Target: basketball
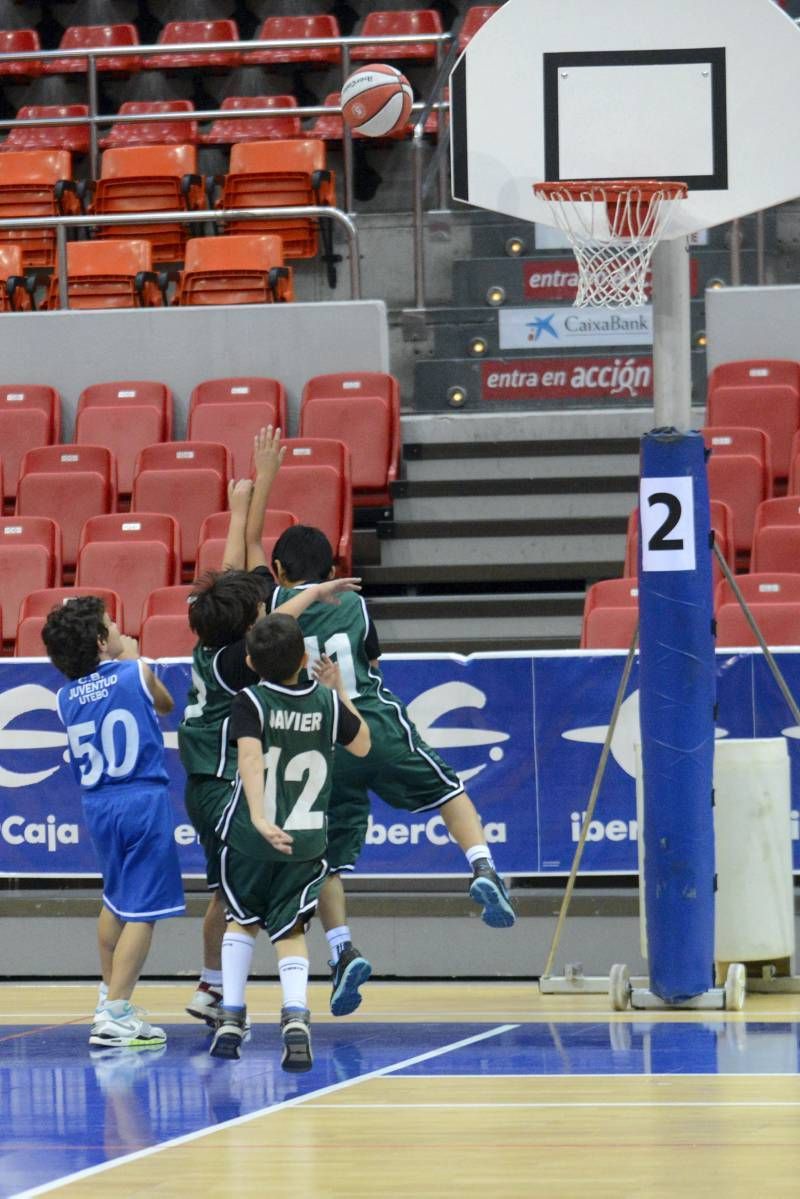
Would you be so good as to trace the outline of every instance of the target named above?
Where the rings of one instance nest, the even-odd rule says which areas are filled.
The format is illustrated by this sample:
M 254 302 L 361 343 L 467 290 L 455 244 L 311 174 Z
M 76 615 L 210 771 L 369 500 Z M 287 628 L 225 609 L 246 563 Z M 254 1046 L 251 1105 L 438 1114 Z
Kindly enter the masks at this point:
M 383 137 L 401 130 L 409 120 L 413 99 L 412 89 L 406 77 L 394 67 L 383 64 L 373 64 L 360 68 L 350 75 L 344 84 L 341 94 L 342 116 L 347 125 L 355 132 L 368 137 Z

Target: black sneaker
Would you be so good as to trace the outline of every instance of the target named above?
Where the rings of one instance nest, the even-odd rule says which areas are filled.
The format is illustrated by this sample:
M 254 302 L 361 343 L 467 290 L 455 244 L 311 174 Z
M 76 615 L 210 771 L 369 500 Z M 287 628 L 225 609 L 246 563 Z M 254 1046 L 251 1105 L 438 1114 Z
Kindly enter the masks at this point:
M 350 942 L 345 942 L 336 963 L 328 962 L 331 968 L 332 986 L 330 1005 L 331 1013 L 336 1017 L 351 1014 L 360 1006 L 362 999 L 358 988 L 370 978 L 372 971 L 371 965 Z
M 309 1026 L 310 1016 L 308 1009 L 289 1009 L 283 1008 L 281 1012 L 281 1033 L 283 1044 L 283 1054 L 280 1065 L 284 1071 L 294 1073 L 306 1072 L 312 1068 L 313 1061 Z
M 219 1010 L 218 1021 L 209 1051 L 210 1056 L 237 1061 L 240 1057 L 240 1047 L 247 1031 L 246 1008 L 240 1009 L 229 1009 L 222 1006 Z
M 488 858 L 480 858 L 473 865 L 473 879 L 469 888 L 469 896 L 475 902 L 483 906 L 482 919 L 491 928 L 507 928 L 513 926 L 516 920 L 516 915 L 504 885 Z

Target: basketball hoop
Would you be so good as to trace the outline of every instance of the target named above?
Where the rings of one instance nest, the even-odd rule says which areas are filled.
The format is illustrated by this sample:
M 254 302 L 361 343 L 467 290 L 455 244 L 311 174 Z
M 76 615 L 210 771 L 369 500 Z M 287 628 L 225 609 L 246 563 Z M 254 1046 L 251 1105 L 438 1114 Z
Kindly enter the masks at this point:
M 646 280 L 655 246 L 665 235 L 674 211 L 674 202 L 687 196 L 687 183 L 653 180 L 562 180 L 533 184 L 534 195 L 548 202 L 555 224 L 568 236 L 578 264 L 579 284 L 574 306 L 634 307 L 647 303 Z

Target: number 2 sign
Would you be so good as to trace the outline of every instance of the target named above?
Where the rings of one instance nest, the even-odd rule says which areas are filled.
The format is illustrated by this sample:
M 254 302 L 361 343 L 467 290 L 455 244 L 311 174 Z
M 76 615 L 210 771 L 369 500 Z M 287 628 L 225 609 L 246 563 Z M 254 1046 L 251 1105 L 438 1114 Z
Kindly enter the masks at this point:
M 644 478 L 640 482 L 640 512 L 643 571 L 692 571 L 696 569 L 693 488 L 693 479 L 689 476 Z

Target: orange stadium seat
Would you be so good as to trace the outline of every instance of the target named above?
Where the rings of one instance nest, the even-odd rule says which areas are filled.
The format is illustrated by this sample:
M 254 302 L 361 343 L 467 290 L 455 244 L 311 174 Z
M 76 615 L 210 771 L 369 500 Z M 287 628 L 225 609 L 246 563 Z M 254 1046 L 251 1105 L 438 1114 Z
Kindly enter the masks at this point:
M 68 150 L 24 150 L 5 153 L 0 162 L 0 219 L 42 217 L 58 215 L 78 215 L 81 207 L 76 185 L 72 178 L 72 157 Z M 0 231 L 0 242 L 18 244 L 22 250 L 24 267 L 50 267 L 54 264 L 55 234 L 54 229 L 17 231 L 11 230 Z
M 588 649 L 629 649 L 638 621 L 638 606 L 623 607 L 598 605 L 591 610 L 586 620 L 582 637 L 582 647 Z
M 140 649 L 142 656 L 152 659 L 183 657 L 191 657 L 197 638 L 190 628 L 186 613 L 180 614 L 155 614 L 144 619 L 141 626 Z
M 800 363 L 786 360 L 745 360 L 717 366 L 711 373 L 708 383 L 707 424 L 712 425 L 744 425 L 762 428 L 771 437 L 773 477 L 778 481 L 785 480 L 789 474 L 790 450 L 793 436 L 800 426 Z
M 119 496 L 129 496 L 132 490 L 134 470 L 138 453 L 147 446 L 170 439 L 172 428 L 172 392 L 163 384 L 150 381 L 130 381 L 94 384 L 85 389 L 79 396 L 74 439 L 79 443 L 105 445 L 115 456 L 117 467 L 117 485 Z
M 301 117 L 288 115 L 283 116 L 269 115 L 264 116 L 219 118 L 213 122 L 208 132 L 199 136 L 200 143 L 211 145 L 228 145 L 258 140 L 279 140 L 303 136 Z M 222 110 L 234 112 L 242 110 L 249 110 L 297 107 L 297 100 L 292 94 L 275 95 L 227 96 L 220 105 Z
M 267 424 L 286 430 L 286 395 L 284 385 L 278 380 L 265 377 L 232 377 L 201 381 L 192 391 L 190 405 L 190 412 L 200 405 L 208 403 L 215 404 L 250 402 L 270 406 L 273 414 Z
M 0 243 L 0 312 L 30 311 L 35 307 L 34 296 L 36 281 L 34 276 L 23 276 L 23 255 L 20 247 L 9 243 Z
M 277 16 L 269 17 L 264 21 L 254 40 L 289 40 L 339 38 L 341 34 L 337 18 L 330 14 L 309 14 L 307 15 Z M 256 50 L 247 52 L 244 60 L 247 65 L 302 64 L 309 66 L 322 66 L 339 64 L 341 60 L 341 47 L 312 46 L 306 47 L 280 48 Z
M 68 570 L 76 564 L 80 533 L 85 522 L 91 516 L 113 512 L 116 504 L 116 469 L 113 456 L 106 447 L 88 445 L 64 444 L 40 447 L 27 451 L 22 460 L 16 502 L 16 513 L 21 516 L 47 516 L 61 525 L 63 562 Z
M 43 385 L 19 384 L 2 384 L 0 388 L 0 451 L 4 468 L 4 494 L 6 500 L 15 500 L 20 464 L 23 456 L 29 449 L 59 441 L 61 432 L 61 401 L 59 393 L 51 387 Z
M 162 120 L 127 122 L 115 122 L 107 135 L 100 139 L 99 144 L 102 149 L 142 145 L 196 144 L 198 140 L 198 124 L 196 120 Z M 124 101 L 119 109 L 118 116 L 151 114 L 158 116 L 173 113 L 195 112 L 193 101 L 186 99 L 167 99 L 152 101 Z
M 68 301 L 70 309 L 92 309 L 158 307 L 163 305 L 166 280 L 153 271 L 152 248 L 149 240 L 110 240 L 99 242 L 71 242 L 67 244 L 68 288 Z M 59 277 L 55 274 L 50 277 L 45 308 L 54 309 L 59 307 Z
M 262 428 L 275 423 L 273 405 L 249 402 L 237 403 L 228 401 L 220 404 L 203 403 L 190 409 L 187 436 L 190 440 L 220 442 L 226 445 L 232 454 L 234 476 L 238 478 L 250 477 L 253 470 L 253 444 L 256 433 Z
M 337 439 L 348 445 L 351 453 L 353 500 L 355 507 L 391 505 L 390 487 L 397 477 L 400 461 L 400 401 L 399 384 L 393 375 L 377 372 L 348 372 L 316 376 L 308 380 L 303 390 L 300 414 L 300 435 L 304 437 Z
M 124 633 L 138 637 L 145 601 L 152 590 L 180 582 L 181 559 L 180 534 L 177 521 L 167 514 L 137 512 L 95 517 L 86 521 L 81 534 L 75 583 L 85 586 L 113 584 L 123 601 L 125 613 Z
M 176 518 L 180 527 L 184 569 L 189 569 L 195 560 L 200 528 L 205 517 L 224 508 L 227 503 L 227 486 L 231 473 L 230 454 L 224 445 L 205 442 L 173 441 L 147 447 L 139 454 L 135 470 L 131 506 L 131 512 L 169 512 Z
M 131 24 L 109 24 L 105 25 L 75 25 L 65 28 L 58 49 L 71 51 L 83 49 L 138 46 L 139 38 L 135 26 Z M 132 73 L 141 69 L 142 61 L 139 55 L 121 56 L 108 55 L 96 59 L 98 72 Z M 45 74 L 86 73 L 88 69 L 87 58 L 57 58 L 44 60 L 42 69 Z
M 590 615 L 596 608 L 635 608 L 638 612 L 638 579 L 634 577 L 623 578 L 599 581 L 588 588 L 584 604 L 580 648 L 587 648 L 587 626 Z M 625 647 L 629 646 L 630 636 Z M 601 623 L 606 621 L 604 616 Z
M 239 40 L 239 31 L 235 21 L 228 19 L 206 20 L 175 20 L 167 22 L 158 35 L 157 44 L 162 46 L 175 44 L 235 42 Z M 241 51 L 233 50 L 209 50 L 193 52 L 185 51 L 147 56 L 144 60 L 144 67 L 159 70 L 171 70 L 179 68 L 226 69 L 238 66 L 242 59 Z
M 768 646 L 796 646 L 800 644 L 800 602 L 781 602 L 777 603 L 753 603 L 748 606 Z M 722 604 L 716 613 L 717 647 L 743 647 L 756 646 L 758 642 L 739 604 L 735 601 Z
M 284 256 L 288 259 L 314 257 L 317 253 L 317 221 L 305 218 L 269 221 L 262 225 L 257 221 L 237 224 L 230 209 L 258 207 L 330 206 L 336 203 L 334 174 L 327 168 L 325 143 L 318 139 L 297 138 L 292 140 L 250 142 L 232 145 L 229 173 L 225 177 L 220 207 L 226 210 L 226 233 L 264 233 L 278 235 L 283 239 Z
M 197 150 L 192 144 L 165 146 L 155 145 L 109 149 L 103 153 L 100 179 L 96 185 L 90 211 L 99 214 L 198 210 L 204 208 L 206 201 L 203 177 L 197 173 Z M 182 260 L 187 237 L 185 228 L 176 224 L 108 226 L 98 231 L 98 236 L 105 238 L 146 238 L 153 245 L 153 258 L 157 263 Z
M 352 559 L 352 497 L 350 451 L 344 443 L 325 439 L 297 438 L 286 440 L 286 454 L 270 493 L 270 504 L 276 508 L 294 513 L 300 522 L 320 527 L 329 538 L 340 573 L 350 574 Z
M 230 521 L 230 511 L 225 511 L 210 515 L 203 523 L 200 533 L 196 571 L 198 576 L 209 570 L 221 570 L 223 565 L 224 549 Z M 286 529 L 298 523 L 293 513 L 269 508 L 265 513 L 262 542 L 266 558 L 270 563 L 275 543 Z
M 12 517 L 0 518 L 0 612 L 5 638 L 10 642 L 15 639 L 21 602 L 31 590 L 61 585 L 61 534 L 58 524 L 53 520 L 40 517 Z
M 63 149 L 75 153 L 89 153 L 89 126 L 85 123 L 59 125 L 17 126 L 12 127 L 5 141 L 0 147 L 0 151 L 55 149 Z M 52 118 L 88 116 L 88 106 L 84 104 L 65 104 L 61 105 L 25 105 L 18 110 L 15 118 L 19 121 Z
M 0 54 L 4 55 L 16 53 L 35 53 L 41 49 L 39 34 L 34 28 L 22 29 L 0 30 Z M 41 74 L 42 62 L 36 59 L 26 60 L 0 59 L 0 77 L 10 77 L 13 83 L 14 78 L 23 79 L 34 78 Z
M 746 603 L 800 602 L 800 573 L 776 572 L 751 572 L 735 576 L 735 581 Z M 724 579 L 717 584 L 715 591 L 715 610 L 725 603 L 733 603 L 738 602 L 728 581 Z
M 121 600 L 116 592 L 98 587 L 88 588 L 73 586 L 42 589 L 28 593 L 21 603 L 14 654 L 18 657 L 44 657 L 45 652 L 41 637 L 41 630 L 51 609 L 56 606 L 79 596 L 92 595 L 102 599 L 111 620 L 123 628 L 124 618 Z
M 710 502 L 710 520 L 715 539 L 728 565 L 733 569 L 735 565 L 735 536 L 734 532 L 735 522 L 731 507 L 724 501 L 713 499 Z M 638 542 L 639 538 L 638 517 L 638 509 L 634 509 L 628 519 L 624 568 L 623 574 L 627 577 L 636 577 L 638 570 Z M 721 577 L 721 569 L 715 561 L 714 566 L 714 583 Z
M 499 9 L 501 5 L 476 5 L 469 8 L 465 13 L 458 36 L 458 42 L 459 52 L 463 51 L 478 31 Z
M 251 233 L 224 237 L 193 238 L 185 244 L 185 268 L 179 276 L 176 300 L 180 306 L 290 302 L 294 299 L 292 269 L 284 265 L 283 245 L 281 236 Z
M 441 34 L 443 30 L 440 14 L 434 9 L 368 12 L 358 36 L 375 38 L 374 43 L 352 47 L 351 56 L 352 61 L 377 62 L 403 60 L 411 60 L 423 63 L 433 62 L 436 58 L 437 42 L 420 42 L 416 40 L 420 35 Z M 380 43 L 379 38 L 408 36 L 409 40 L 405 43 Z
M 185 615 L 187 611 L 189 598 L 195 587 L 195 583 L 190 583 L 156 588 L 150 593 L 145 602 L 143 613 L 144 620 L 156 614 L 163 615 Z

